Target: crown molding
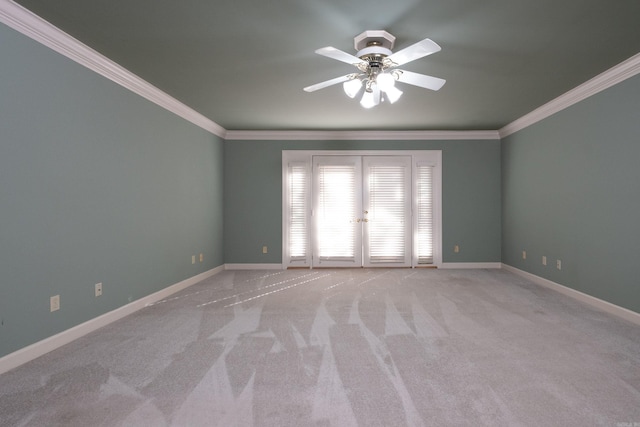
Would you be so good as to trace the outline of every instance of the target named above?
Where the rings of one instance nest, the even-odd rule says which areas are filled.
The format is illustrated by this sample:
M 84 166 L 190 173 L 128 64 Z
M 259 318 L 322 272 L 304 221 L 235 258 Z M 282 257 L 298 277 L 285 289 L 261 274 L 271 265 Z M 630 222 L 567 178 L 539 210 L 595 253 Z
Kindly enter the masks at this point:
M 499 136 L 498 131 L 386 131 L 382 130 L 378 131 L 251 131 L 229 130 L 226 134 L 225 140 L 301 140 L 305 141 L 312 140 L 427 140 L 499 140 Z
M 202 128 L 222 138 L 226 137 L 226 129 L 157 88 L 46 21 L 23 7 L 9 0 L 0 0 L 0 21 L 8 26 L 76 62 L 167 110 Z
M 619 83 L 640 73 L 640 53 L 639 53 L 582 84 L 527 114 L 505 126 L 498 131 L 501 139 L 538 122 L 585 99 Z
M 0 21 L 8 26 L 93 71 L 211 133 L 226 140 L 488 140 L 501 139 L 540 121 L 587 98 L 640 73 L 640 53 L 619 64 L 503 127 L 499 130 L 479 131 L 263 131 L 228 130 L 152 85 L 26 9 L 10 0 L 0 0 Z

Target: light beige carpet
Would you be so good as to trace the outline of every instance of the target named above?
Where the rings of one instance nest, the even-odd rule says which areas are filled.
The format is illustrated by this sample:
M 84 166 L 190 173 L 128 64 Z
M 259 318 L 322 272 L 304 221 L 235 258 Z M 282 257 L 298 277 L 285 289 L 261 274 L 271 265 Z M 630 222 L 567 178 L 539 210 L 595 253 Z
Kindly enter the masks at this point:
M 501 270 L 359 269 L 349 270 L 226 271 L 38 359 L 0 376 L 0 426 L 437 426 L 594 426 L 640 425 L 640 328 Z

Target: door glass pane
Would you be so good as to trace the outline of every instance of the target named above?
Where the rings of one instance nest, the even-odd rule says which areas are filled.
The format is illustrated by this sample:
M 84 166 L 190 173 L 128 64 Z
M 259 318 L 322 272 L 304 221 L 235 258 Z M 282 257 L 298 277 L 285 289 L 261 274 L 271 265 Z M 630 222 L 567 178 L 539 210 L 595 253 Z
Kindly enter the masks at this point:
M 417 224 L 416 239 L 417 237 L 418 264 L 433 264 L 433 166 L 419 166 L 417 170 L 417 195 L 418 201 Z
M 306 260 L 308 248 L 307 241 L 307 229 L 308 216 L 307 197 L 309 190 L 307 171 L 306 165 L 296 165 L 294 164 L 289 167 L 289 236 L 289 253 L 291 261 Z
M 411 227 L 410 208 L 410 158 L 374 158 L 365 162 L 366 180 L 368 186 L 366 192 L 368 199 L 364 206 L 366 210 L 365 239 L 367 246 L 365 250 L 365 256 L 369 264 L 410 264 L 410 231 Z
M 318 256 L 320 260 L 354 260 L 356 252 L 355 245 L 356 195 L 356 167 L 352 165 L 327 165 L 319 164 L 317 168 L 318 180 L 316 216 L 318 247 Z

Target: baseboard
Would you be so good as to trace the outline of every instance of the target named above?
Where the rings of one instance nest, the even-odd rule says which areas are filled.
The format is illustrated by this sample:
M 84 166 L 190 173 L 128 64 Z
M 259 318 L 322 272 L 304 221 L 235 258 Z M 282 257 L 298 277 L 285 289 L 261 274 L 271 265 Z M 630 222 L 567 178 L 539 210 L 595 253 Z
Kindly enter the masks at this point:
M 472 263 L 452 263 L 442 263 L 438 268 L 445 269 L 498 269 L 502 268 L 502 264 L 499 262 Z
M 0 358 L 0 374 L 4 373 L 73 341 L 96 330 L 150 305 L 216 274 L 224 270 L 224 266 L 220 266 L 184 280 L 159 291 L 111 311 L 64 331 L 16 351 Z
M 437 267 L 439 268 L 446 269 L 498 269 L 502 268 L 502 264 L 499 262 L 489 262 L 485 263 L 443 263 Z M 225 264 L 225 270 L 277 270 L 284 269 L 282 264 L 268 263 L 261 264 L 241 263 L 235 263 L 233 264 Z M 309 268 L 308 266 L 303 268 Z
M 534 283 L 553 290 L 585 303 L 593 307 L 631 322 L 640 326 L 640 313 L 635 312 L 576 290 L 527 272 L 506 264 L 502 264 L 503 269 L 514 273 L 529 280 Z
M 225 264 L 225 270 L 283 270 L 283 264 L 269 263 L 254 263 L 256 264 L 248 263 L 233 263 L 229 264 Z

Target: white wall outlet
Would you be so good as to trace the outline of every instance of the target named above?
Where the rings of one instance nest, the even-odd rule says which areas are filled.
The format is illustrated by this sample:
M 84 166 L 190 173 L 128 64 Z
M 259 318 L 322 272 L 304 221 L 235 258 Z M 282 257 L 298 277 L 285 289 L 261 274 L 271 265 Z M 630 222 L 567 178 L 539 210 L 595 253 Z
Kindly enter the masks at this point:
M 542 256 L 542 265 L 545 265 L 546 267 L 547 263 L 547 258 L 546 256 Z
M 102 295 L 102 283 L 99 283 L 95 284 L 95 296 L 97 297 Z
M 561 270 L 562 268 L 562 264 L 561 260 L 557 260 L 557 264 L 556 265 L 558 270 Z
M 192 259 L 191 260 L 192 264 L 195 264 L 196 262 L 196 256 L 194 255 L 192 255 Z
M 522 253 L 522 258 L 523 260 L 527 258 L 527 254 L 525 250 L 523 250 Z
M 203 253 L 200 253 L 199 257 L 199 261 L 202 262 L 203 262 Z
M 50 296 L 50 312 L 52 312 L 56 311 L 60 309 L 60 295 Z
M 267 254 L 268 252 L 268 248 L 267 246 L 263 246 L 262 248 L 262 252 L 263 254 Z
M 454 248 L 454 253 L 459 253 L 460 250 L 459 245 L 455 245 Z

